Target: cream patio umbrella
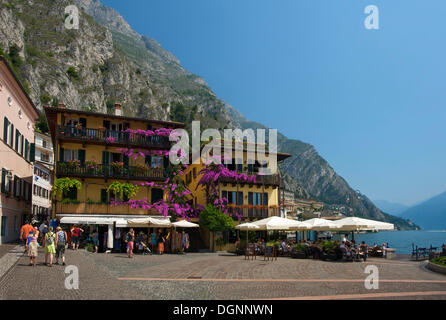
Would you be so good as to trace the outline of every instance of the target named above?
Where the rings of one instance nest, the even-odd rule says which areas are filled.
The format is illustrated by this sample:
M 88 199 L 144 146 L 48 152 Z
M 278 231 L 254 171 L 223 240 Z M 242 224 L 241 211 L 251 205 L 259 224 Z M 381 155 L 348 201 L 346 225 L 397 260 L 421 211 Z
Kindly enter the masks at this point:
M 304 230 L 308 230 L 311 226 L 308 224 L 294 220 L 275 216 L 253 222 L 252 224 L 259 226 L 259 230 L 274 231 L 274 230 L 279 231 L 289 231 Z
M 314 219 L 306 220 L 303 222 L 310 225 L 310 230 L 319 231 L 338 230 L 341 226 L 329 220 L 317 218 L 312 218 Z
M 143 217 L 145 218 L 141 218 L 129 219 L 127 222 L 128 226 L 131 227 L 170 227 L 171 223 L 169 219 L 165 219 L 150 217 Z
M 251 231 L 260 230 L 260 227 L 257 225 L 253 223 L 242 223 L 244 224 L 237 225 L 235 228 L 242 231 L 247 231 L 246 234 L 247 246 L 248 244 L 248 231 Z
M 171 225 L 176 228 L 195 228 L 199 227 L 199 225 L 194 223 L 189 222 L 185 220 L 181 220 L 173 223 Z
M 394 225 L 389 223 L 367 219 L 360 218 L 356 217 L 348 217 L 343 219 L 332 222 L 339 226 L 339 231 L 360 231 L 371 230 L 375 231 L 386 230 L 394 230 Z

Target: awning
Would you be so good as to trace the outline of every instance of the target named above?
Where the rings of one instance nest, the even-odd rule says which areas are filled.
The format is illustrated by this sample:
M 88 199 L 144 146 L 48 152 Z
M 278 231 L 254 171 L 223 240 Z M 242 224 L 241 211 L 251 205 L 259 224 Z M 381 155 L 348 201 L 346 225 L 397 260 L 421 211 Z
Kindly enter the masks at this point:
M 79 216 L 77 217 L 63 217 L 60 219 L 60 223 L 63 224 L 72 224 L 91 225 L 113 225 L 115 221 L 119 219 L 115 219 L 106 217 L 91 217 Z
M 152 221 L 152 225 L 162 227 L 170 226 L 170 221 L 161 217 L 151 217 L 131 216 L 127 217 L 117 216 L 85 216 L 78 215 L 74 216 L 65 216 L 60 218 L 60 223 L 63 224 L 95 225 L 112 225 L 116 222 L 116 227 L 121 227 L 119 228 L 135 226 L 132 222 L 143 222 L 141 225 L 145 227 L 148 221 Z

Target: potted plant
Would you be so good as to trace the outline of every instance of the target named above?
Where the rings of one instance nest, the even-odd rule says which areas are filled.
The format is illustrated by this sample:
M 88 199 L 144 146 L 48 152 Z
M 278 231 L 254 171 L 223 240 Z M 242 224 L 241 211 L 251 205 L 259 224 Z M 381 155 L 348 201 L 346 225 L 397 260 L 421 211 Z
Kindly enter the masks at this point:
M 321 256 L 322 260 L 337 260 L 338 258 L 338 254 L 337 256 L 336 249 L 337 247 L 335 242 L 333 241 L 324 241 L 321 245 L 322 249 L 322 252 Z
M 292 249 L 291 254 L 292 258 L 297 259 L 304 259 L 308 257 L 308 251 L 307 247 L 303 244 L 301 243 L 297 243 Z

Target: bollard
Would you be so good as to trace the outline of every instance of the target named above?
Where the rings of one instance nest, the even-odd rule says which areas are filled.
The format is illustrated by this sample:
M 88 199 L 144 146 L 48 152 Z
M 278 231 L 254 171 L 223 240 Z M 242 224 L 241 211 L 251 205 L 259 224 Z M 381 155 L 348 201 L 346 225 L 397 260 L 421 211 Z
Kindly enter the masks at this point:
M 386 259 L 396 259 L 396 249 L 394 248 L 387 248 L 386 251 Z

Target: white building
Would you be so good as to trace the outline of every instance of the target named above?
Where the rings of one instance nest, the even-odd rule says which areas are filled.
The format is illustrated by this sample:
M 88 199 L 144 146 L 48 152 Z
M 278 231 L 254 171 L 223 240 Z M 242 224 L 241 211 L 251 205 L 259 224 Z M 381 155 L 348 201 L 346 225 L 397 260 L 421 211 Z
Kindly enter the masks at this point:
M 52 142 L 50 136 L 36 132 L 35 135 L 35 159 L 33 181 L 32 210 L 34 220 L 43 221 L 51 217 L 51 193 L 53 181 L 54 160 L 54 156 Z

